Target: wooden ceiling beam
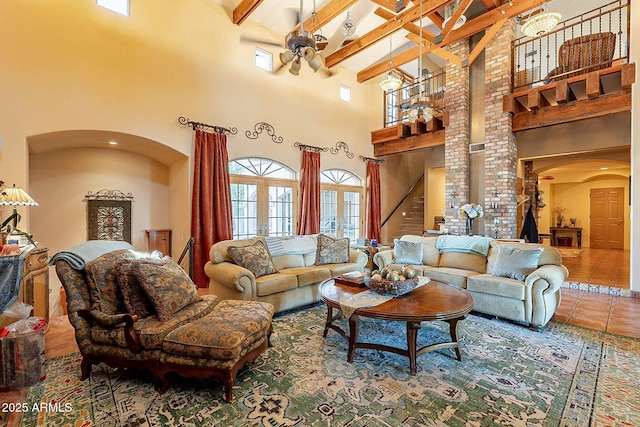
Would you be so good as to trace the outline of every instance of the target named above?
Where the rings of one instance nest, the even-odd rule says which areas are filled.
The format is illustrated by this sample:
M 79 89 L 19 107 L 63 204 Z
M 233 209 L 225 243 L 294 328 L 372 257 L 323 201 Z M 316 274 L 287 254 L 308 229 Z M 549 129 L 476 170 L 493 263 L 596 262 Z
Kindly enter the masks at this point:
M 481 1 L 487 10 L 491 10 L 500 6 L 501 4 L 500 0 L 481 0 Z
M 442 30 L 441 34 L 442 42 L 446 43 L 450 36 L 454 26 L 462 15 L 464 14 L 473 1 L 474 0 L 462 0 L 461 2 L 451 17 Z
M 390 69 L 389 60 L 384 60 L 364 69 L 357 73 L 357 79 L 358 83 L 364 82 L 384 73 Z M 416 45 L 396 55 L 391 58 L 391 66 L 394 68 L 412 61 L 418 57 L 419 53 L 419 46 Z M 424 53 L 428 53 L 428 48 L 422 52 Z
M 316 12 L 316 25 L 312 27 L 313 15 L 304 21 L 304 28 L 309 31 L 314 32 L 325 25 L 353 5 L 359 1 L 357 0 L 330 0 L 327 4 Z M 294 31 L 300 29 L 299 23 L 293 30 Z
M 405 23 L 414 21 L 419 18 L 421 6 L 417 5 L 397 15 L 391 20 L 381 25 L 375 29 L 348 44 L 325 58 L 325 65 L 329 68 L 338 64 L 370 46 L 385 37 L 399 30 Z M 427 0 L 422 6 L 423 14 L 431 13 L 452 0 Z
M 486 31 L 482 38 L 474 48 L 469 54 L 468 59 L 469 66 L 478 56 L 500 29 L 507 20 L 508 19 L 504 18 L 493 25 L 490 29 Z
M 242 0 L 240 4 L 233 10 L 232 19 L 234 24 L 239 25 L 247 19 L 263 1 L 264 0 Z
M 373 145 L 374 152 L 374 156 L 383 156 L 393 154 L 411 152 L 409 151 L 421 150 L 428 147 L 432 147 L 445 144 L 445 130 L 438 130 L 404 138 L 399 138 L 389 141 Z
M 370 0 L 374 3 L 390 11 L 398 13 L 396 11 L 396 0 Z M 407 0 L 404 4 L 403 8 L 401 10 L 405 8 L 408 4 Z
M 459 67 L 468 66 L 467 60 L 466 60 L 455 55 L 445 49 L 440 47 L 436 45 L 432 42 L 425 38 L 425 44 L 423 47 L 423 55 L 427 53 L 433 53 L 439 56 L 447 61 L 453 63 Z M 420 42 L 420 37 L 411 33 L 407 35 L 407 38 L 417 44 L 421 43 Z M 419 55 L 419 51 L 416 57 L 416 59 Z
M 499 21 L 504 18 L 508 19 L 513 18 L 534 8 L 539 6 L 541 0 L 512 0 L 512 6 L 506 3 L 479 16 L 467 22 L 461 28 L 451 31 L 446 43 L 447 45 L 471 36 L 493 26 L 494 23 Z M 438 45 L 442 44 L 442 38 L 438 34 L 435 41 Z

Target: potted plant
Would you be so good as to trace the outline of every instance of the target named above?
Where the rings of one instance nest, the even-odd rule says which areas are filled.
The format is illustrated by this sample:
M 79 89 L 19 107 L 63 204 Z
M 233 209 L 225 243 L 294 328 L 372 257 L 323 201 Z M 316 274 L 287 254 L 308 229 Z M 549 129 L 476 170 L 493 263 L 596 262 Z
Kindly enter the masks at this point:
M 556 227 L 561 228 L 564 220 L 564 215 L 563 213 L 566 209 L 567 208 L 555 207 L 553 211 L 555 215 L 556 221 Z

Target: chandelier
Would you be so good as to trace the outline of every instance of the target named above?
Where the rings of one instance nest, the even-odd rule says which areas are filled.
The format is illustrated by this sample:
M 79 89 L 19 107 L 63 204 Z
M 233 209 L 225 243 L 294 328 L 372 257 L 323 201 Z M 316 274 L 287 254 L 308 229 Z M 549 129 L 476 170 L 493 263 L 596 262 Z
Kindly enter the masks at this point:
M 422 34 L 423 26 L 422 17 L 423 13 L 422 8 L 422 0 L 420 0 L 420 36 L 418 68 L 418 75 L 417 79 L 419 91 L 417 97 L 412 102 L 411 109 L 408 114 L 409 121 L 414 122 L 421 116 L 427 122 L 433 118 L 434 110 L 431 105 L 430 98 L 422 93 L 422 86 L 425 79 L 422 72 L 422 60 L 423 32 Z M 429 75 L 426 76 L 428 79 Z
M 389 36 L 389 46 L 390 44 L 389 53 L 389 58 L 388 62 L 389 66 L 389 70 L 387 71 L 386 75 L 380 83 L 380 88 L 386 92 L 396 90 L 400 88 L 402 84 L 402 80 L 396 76 L 391 69 L 393 63 L 391 59 L 392 44 L 391 36 Z
M 285 37 L 285 45 L 289 48 L 279 55 L 281 63 L 285 65 L 292 63 L 289 72 L 294 75 L 298 75 L 301 67 L 301 60 L 304 59 L 315 73 L 322 67 L 324 61 L 321 55 L 317 54 L 318 47 L 315 41 L 319 41 L 323 49 L 327 45 L 323 42 L 327 40 L 322 36 L 316 37 L 312 32 L 303 30 L 303 21 L 300 25 L 300 30 L 293 31 Z M 314 25 L 316 14 L 314 3 L 314 10 L 312 14 L 312 25 Z M 303 4 L 303 0 L 300 0 L 300 16 L 302 16 Z
M 539 13 L 533 16 L 530 12 L 524 23 L 521 27 L 521 31 L 524 35 L 532 37 L 537 37 L 545 34 L 552 30 L 561 20 L 561 14 L 556 12 L 550 12 L 543 6 Z

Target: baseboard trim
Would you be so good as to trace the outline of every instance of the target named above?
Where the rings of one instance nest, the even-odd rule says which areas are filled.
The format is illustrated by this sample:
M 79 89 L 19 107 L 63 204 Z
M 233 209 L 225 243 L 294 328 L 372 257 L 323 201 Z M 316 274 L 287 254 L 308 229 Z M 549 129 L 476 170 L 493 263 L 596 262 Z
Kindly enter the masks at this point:
M 578 282 L 565 281 L 561 287 L 582 291 L 598 293 L 607 295 L 629 297 L 636 298 L 640 298 L 640 292 L 634 291 L 627 289 L 623 289 L 619 288 L 600 285 L 582 283 Z

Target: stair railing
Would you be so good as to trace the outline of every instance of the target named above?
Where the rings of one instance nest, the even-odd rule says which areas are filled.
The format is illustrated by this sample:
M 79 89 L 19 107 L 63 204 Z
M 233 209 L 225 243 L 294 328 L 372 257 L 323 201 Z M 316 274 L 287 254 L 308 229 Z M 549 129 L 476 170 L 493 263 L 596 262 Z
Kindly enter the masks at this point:
M 191 237 L 187 242 L 178 260 L 178 265 L 182 265 L 182 261 L 187 253 L 189 254 L 188 263 L 189 261 L 189 277 L 193 279 L 193 255 L 194 237 Z
M 406 200 L 412 193 L 415 189 L 424 179 L 424 173 L 423 173 L 405 194 L 395 207 L 382 223 L 381 226 L 382 228 Z

